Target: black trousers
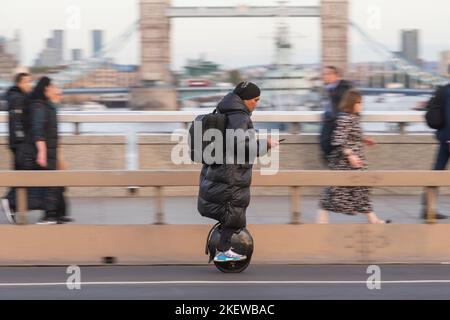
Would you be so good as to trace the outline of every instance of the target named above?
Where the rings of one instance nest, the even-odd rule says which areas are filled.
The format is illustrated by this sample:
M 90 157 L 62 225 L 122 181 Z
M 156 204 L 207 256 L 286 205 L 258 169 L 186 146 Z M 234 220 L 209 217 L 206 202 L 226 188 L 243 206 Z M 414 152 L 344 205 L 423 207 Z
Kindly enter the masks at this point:
M 217 246 L 218 251 L 225 252 L 232 248 L 231 241 L 232 237 L 235 232 L 239 229 L 222 226 L 221 229 L 221 234 L 219 242 L 218 247 Z
M 450 156 L 450 151 L 449 144 L 447 143 L 441 143 L 439 149 L 436 160 L 434 168 L 434 170 L 445 170 L 447 166 Z
M 440 143 L 439 150 L 437 154 L 435 164 L 433 168 L 433 170 L 440 171 L 446 170 L 447 165 L 450 158 L 450 148 L 448 143 Z M 423 208 L 424 214 L 426 211 L 426 207 L 427 203 L 426 196 L 424 193 L 422 202 L 423 204 Z
M 219 242 L 217 249 L 222 252 L 225 252 L 232 248 L 232 237 L 234 233 L 240 230 L 246 226 L 246 208 L 231 208 L 231 204 L 228 204 L 227 213 L 222 219 L 221 224 L 221 234 Z
M 28 210 L 44 210 L 46 213 L 46 217 L 57 218 L 63 217 L 67 215 L 67 202 L 64 195 L 65 189 L 64 187 L 35 187 L 31 188 L 27 188 Z M 37 165 L 33 159 L 29 156 L 30 152 L 28 149 L 31 147 L 23 143 L 13 150 L 14 158 L 14 170 L 45 170 Z M 17 210 L 16 199 L 16 193 L 14 188 L 11 188 L 8 192 L 6 196 L 13 210 Z
M 16 207 L 16 195 L 15 188 L 10 188 L 7 192 L 5 197 L 9 202 L 11 208 L 15 211 Z M 13 154 L 13 170 L 20 170 L 19 166 L 19 162 L 18 162 L 16 149 L 12 149 L 11 151 Z

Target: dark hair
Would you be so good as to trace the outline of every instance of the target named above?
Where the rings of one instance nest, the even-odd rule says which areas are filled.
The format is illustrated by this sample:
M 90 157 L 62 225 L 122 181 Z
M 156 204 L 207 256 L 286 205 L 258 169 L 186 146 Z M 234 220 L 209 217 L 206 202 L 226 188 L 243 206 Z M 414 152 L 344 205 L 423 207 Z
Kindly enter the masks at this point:
M 41 78 L 36 85 L 31 94 L 31 99 L 34 100 L 43 100 L 45 101 L 49 99 L 45 96 L 45 89 L 52 84 L 52 80 L 49 78 L 45 76 Z
M 341 112 L 351 113 L 355 113 L 355 106 L 357 103 L 362 101 L 362 96 L 360 92 L 356 90 L 352 89 L 352 90 L 347 91 L 344 95 L 339 107 Z
M 333 71 L 334 74 L 338 76 L 342 76 L 340 75 L 342 74 L 340 69 L 334 66 L 326 66 L 325 69 L 329 69 L 329 70 Z
M 16 85 L 17 85 L 22 81 L 24 77 L 27 77 L 31 75 L 28 73 L 19 73 L 15 76 L 14 80 Z

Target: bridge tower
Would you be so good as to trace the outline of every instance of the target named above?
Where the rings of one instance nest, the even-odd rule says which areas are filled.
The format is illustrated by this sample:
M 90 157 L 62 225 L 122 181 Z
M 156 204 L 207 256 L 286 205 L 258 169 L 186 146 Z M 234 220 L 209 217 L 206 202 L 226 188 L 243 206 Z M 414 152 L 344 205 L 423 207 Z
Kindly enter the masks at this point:
M 170 37 L 170 19 L 166 14 L 171 5 L 171 0 L 140 0 L 140 6 L 141 57 L 140 72 L 140 79 L 141 87 L 132 89 L 131 100 L 131 107 L 135 109 L 170 110 L 177 110 L 177 94 L 172 82 L 172 75 L 170 69 L 171 58 Z
M 348 60 L 349 58 L 348 51 L 349 36 L 348 38 L 349 8 L 349 0 L 321 0 L 321 15 L 322 37 L 322 66 L 335 66 L 341 69 L 344 75 L 347 73 L 348 67 Z
M 141 67 L 140 71 L 141 87 L 133 89 L 131 101 L 132 107 L 153 109 L 172 110 L 177 108 L 176 91 L 172 84 L 170 66 L 171 59 L 170 54 L 170 17 L 168 12 L 171 7 L 171 0 L 139 0 L 141 16 L 140 22 L 141 36 Z M 348 44 L 349 0 L 321 0 L 320 12 L 322 31 L 322 64 L 337 66 L 346 74 L 348 66 Z

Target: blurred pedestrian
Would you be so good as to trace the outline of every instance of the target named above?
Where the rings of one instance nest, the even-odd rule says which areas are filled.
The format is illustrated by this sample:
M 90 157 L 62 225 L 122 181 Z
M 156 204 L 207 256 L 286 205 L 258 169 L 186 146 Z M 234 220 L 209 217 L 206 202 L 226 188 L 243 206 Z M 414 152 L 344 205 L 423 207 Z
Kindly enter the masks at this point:
M 433 170 L 441 171 L 446 169 L 450 156 L 450 84 L 445 86 L 439 87 L 428 104 L 427 108 L 437 108 L 439 111 L 439 117 L 438 121 L 441 120 L 442 124 L 439 129 L 436 130 L 436 138 L 439 143 L 439 148 Z M 422 219 L 427 220 L 427 202 L 426 195 L 424 195 L 423 200 Z M 437 212 L 435 214 L 435 218 L 443 220 L 448 218 L 448 216 Z
M 325 86 L 326 95 L 324 105 L 324 110 L 322 126 L 320 137 L 320 146 L 323 154 L 323 158 L 326 159 L 326 156 L 332 151 L 333 147 L 330 143 L 332 133 L 335 127 L 336 119 L 339 113 L 339 107 L 344 94 L 353 87 L 352 83 L 342 78 L 342 73 L 337 67 L 331 66 L 327 66 L 322 70 L 322 75 Z
M 364 153 L 364 146 L 365 141 L 360 123 L 360 114 L 362 111 L 362 96 L 357 90 L 351 90 L 346 92 L 340 104 L 340 112 L 337 116 L 336 125 L 331 137 L 331 144 L 334 148 L 327 157 L 329 167 L 333 170 L 352 170 L 363 171 L 367 170 Z M 368 187 L 327 187 L 322 195 L 320 202 L 320 209 L 317 216 L 317 222 L 323 224 L 328 223 L 328 211 L 342 213 L 351 215 L 362 214 L 366 214 L 369 223 L 376 224 L 384 224 L 386 222 L 378 218 L 374 212 L 370 196 L 370 191 Z
M 18 156 L 22 147 L 25 142 L 24 119 L 24 115 L 29 103 L 29 95 L 32 89 L 32 76 L 28 73 L 18 73 L 15 77 L 14 85 L 7 91 L 6 96 L 8 107 L 9 143 L 9 148 L 13 155 L 13 170 L 21 170 L 20 163 Z M 16 199 L 15 189 L 11 188 L 7 193 L 7 194 L 1 201 L 1 205 L 6 217 L 10 223 L 15 223 Z
M 61 100 L 61 90 L 52 83 L 51 78 L 44 77 L 39 80 L 30 97 L 31 101 L 29 112 L 26 117 L 26 146 L 23 156 L 24 166 L 26 170 L 57 170 L 64 167 L 62 159 L 58 159 L 60 152 L 58 151 L 59 143 L 57 108 Z M 66 217 L 66 205 L 63 187 L 47 187 L 43 188 L 37 188 L 40 192 L 43 207 L 45 214 L 38 223 L 46 225 L 55 224 L 60 224 L 72 221 L 72 219 Z

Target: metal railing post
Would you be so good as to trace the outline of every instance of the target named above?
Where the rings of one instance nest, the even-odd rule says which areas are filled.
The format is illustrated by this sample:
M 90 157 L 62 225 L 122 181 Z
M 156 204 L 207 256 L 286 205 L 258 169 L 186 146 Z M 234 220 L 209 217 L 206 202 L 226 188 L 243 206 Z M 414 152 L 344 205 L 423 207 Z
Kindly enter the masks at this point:
M 163 187 L 159 186 L 155 188 L 155 225 L 161 225 L 165 224 L 164 210 L 163 203 Z
M 80 123 L 78 122 L 74 122 L 74 134 L 76 135 L 80 135 Z
M 406 131 L 407 123 L 403 122 L 399 122 L 401 123 L 398 123 L 399 127 L 399 132 L 401 135 L 405 135 L 406 133 Z
M 427 222 L 428 224 L 432 224 L 436 223 L 436 213 L 437 193 L 437 187 L 426 187 L 426 202 L 427 218 Z
M 126 139 L 125 154 L 124 156 L 126 168 L 125 169 L 129 171 L 135 171 L 139 170 L 139 137 L 134 129 L 129 129 L 127 133 Z M 139 190 L 139 186 L 128 186 L 128 193 L 135 194 Z
M 292 213 L 291 220 L 291 224 L 297 225 L 301 223 L 300 220 L 301 213 L 300 210 L 300 187 L 296 186 L 295 187 L 291 187 L 291 215 Z
M 301 124 L 297 122 L 295 122 L 290 124 L 290 133 L 293 134 L 300 134 L 301 132 Z
M 17 215 L 17 224 L 20 225 L 25 225 L 28 223 L 27 216 L 28 209 L 27 206 L 27 189 L 22 187 L 16 189 L 16 194 L 17 210 L 18 208 Z

